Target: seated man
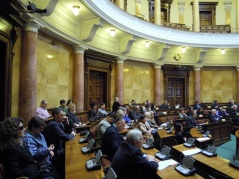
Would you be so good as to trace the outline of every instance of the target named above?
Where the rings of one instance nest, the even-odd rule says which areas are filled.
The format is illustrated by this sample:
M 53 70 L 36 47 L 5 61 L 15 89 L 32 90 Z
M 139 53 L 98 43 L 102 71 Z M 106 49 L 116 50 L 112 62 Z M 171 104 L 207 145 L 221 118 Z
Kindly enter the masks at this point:
M 40 107 L 38 108 L 37 108 L 36 112 L 38 117 L 39 117 L 44 120 L 46 120 L 50 117 L 51 117 L 47 110 L 48 102 L 46 100 L 42 100 L 41 103 Z
M 60 172 L 60 175 L 64 175 L 65 168 L 64 163 L 65 165 L 65 155 L 64 153 L 65 141 L 67 141 L 74 138 L 76 134 L 72 129 L 67 117 L 65 115 L 64 117 L 64 112 L 59 108 L 57 108 L 52 111 L 53 117 L 54 119 L 50 121 L 43 131 L 46 141 L 48 145 L 52 144 L 55 146 L 54 150 L 53 165 L 56 169 L 59 174 Z
M 217 113 L 216 109 L 212 109 L 211 111 L 211 115 L 209 117 L 209 121 L 212 122 L 218 122 L 222 119 L 221 118 L 220 116 L 215 113 Z
M 233 121 L 235 125 L 239 126 L 239 117 L 238 113 L 239 115 L 239 110 L 237 105 L 234 105 L 232 110 L 231 111 L 231 115 L 233 115 L 232 120 Z
M 166 109 L 170 108 L 170 105 L 167 100 L 164 100 L 164 102 L 161 106 L 161 108 Z
M 125 121 L 125 123 L 129 124 L 128 123 L 130 122 L 130 118 L 128 116 L 127 112 L 127 108 L 121 106 L 120 105 L 119 110 L 122 110 L 124 114 L 123 117 Z
M 113 158 L 113 157 L 123 141 L 123 137 L 118 133 L 121 132 L 124 128 L 125 124 L 125 120 L 122 118 L 116 118 L 113 122 L 113 123 L 114 124 L 107 128 L 103 136 L 102 141 L 101 150 L 103 154 L 103 155 L 107 155 L 108 158 L 111 162 Z
M 134 109 L 130 111 L 128 117 L 131 119 L 129 120 L 133 120 L 135 122 L 140 118 L 141 114 L 139 112 L 140 109 L 138 105 L 134 106 Z
M 196 119 L 196 115 L 195 111 L 192 115 L 187 118 L 186 122 L 186 126 L 192 128 L 196 127 L 197 126 L 196 121 L 195 117 Z
M 150 105 L 148 104 L 145 105 L 144 114 L 147 112 L 150 112 L 151 110 Z
M 113 113 L 108 113 L 106 118 L 100 121 L 100 123 L 98 125 L 97 132 L 97 136 L 98 138 L 102 138 L 104 133 L 105 133 L 106 129 L 111 126 L 112 121 L 113 123 L 114 117 Z
M 226 118 L 229 114 L 226 112 L 225 108 L 224 110 L 222 106 L 220 106 L 218 111 L 218 115 L 224 117 L 222 118 Z
M 98 110 L 98 115 L 101 116 L 107 116 L 108 112 L 106 112 L 105 107 L 105 103 L 101 103 L 100 106 L 100 108 Z
M 145 140 L 142 135 L 141 131 L 137 130 L 139 129 L 134 129 L 127 133 L 126 137 L 126 141 L 123 143 L 121 145 L 113 158 L 111 166 L 115 172 L 117 176 L 117 179 L 143 179 L 141 178 L 155 179 L 160 178 L 156 173 L 158 168 L 158 164 L 159 160 L 158 160 L 153 156 L 147 155 L 142 153 L 140 149 L 145 142 Z
M 59 108 L 66 114 L 67 114 L 66 102 L 63 98 L 61 101 L 60 99 L 60 104 Z
M 88 112 L 88 118 L 91 122 L 93 120 L 94 122 L 94 119 L 98 116 L 96 108 L 97 108 L 96 103 L 92 102 L 90 104 L 90 108 L 91 108 Z
M 196 101 L 194 105 L 193 106 L 193 110 L 196 110 L 201 108 L 202 107 L 200 103 L 198 102 L 200 101 Z
M 219 104 L 218 104 L 217 100 L 214 100 L 214 101 L 211 106 L 213 107 L 211 108 L 217 108 L 218 109 L 219 108 Z
M 117 97 L 116 96 L 114 102 L 112 106 L 112 111 L 115 112 L 119 109 L 119 106 L 123 106 L 119 103 L 119 98 Z

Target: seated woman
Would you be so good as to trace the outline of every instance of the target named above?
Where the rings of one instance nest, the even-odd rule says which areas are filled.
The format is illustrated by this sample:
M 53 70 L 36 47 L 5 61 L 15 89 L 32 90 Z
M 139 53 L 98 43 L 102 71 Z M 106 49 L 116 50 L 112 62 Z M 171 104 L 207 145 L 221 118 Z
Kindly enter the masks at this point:
M 131 102 L 130 104 L 129 102 L 129 105 L 130 107 L 134 107 L 136 104 L 136 102 L 134 98 Z
M 156 110 L 156 105 L 153 103 L 151 103 L 151 111 L 155 114 L 153 115 L 158 115 L 158 112 Z
M 199 117 L 203 117 L 204 115 L 204 113 L 203 108 L 199 108 L 197 111 L 197 116 Z
M 81 124 L 80 119 L 75 115 L 76 109 L 76 105 L 74 103 L 70 103 L 68 106 L 68 112 L 66 116 L 67 116 L 69 121 L 70 125 L 72 125 L 72 127 L 77 126 Z
M 191 116 L 192 115 L 194 111 L 193 112 L 193 107 L 188 107 L 188 110 L 186 114 L 188 115 L 186 116 Z
M 177 144 L 181 144 L 185 143 L 185 141 L 184 137 L 182 133 L 183 132 L 183 128 L 181 124 L 182 123 L 175 123 L 174 125 L 175 135 L 177 142 Z
M 187 119 L 188 118 L 187 113 L 186 115 L 183 108 L 181 108 L 179 109 L 179 113 L 178 117 L 181 119 Z
M 42 132 L 45 126 L 45 123 L 40 118 L 36 116 L 31 119 L 28 124 L 28 128 L 25 133 L 24 140 L 23 138 L 24 143 L 29 150 L 35 160 L 39 162 L 42 162 L 43 160 L 49 163 L 51 163 L 50 158 L 54 156 L 54 151 L 53 153 L 54 147 L 54 146 L 55 145 L 51 144 L 48 149 L 46 141 L 44 137 L 41 133 Z
M 161 108 L 166 109 L 170 108 L 170 105 L 167 100 L 164 100 L 164 102 L 161 106 Z
M 176 101 L 175 108 L 175 109 L 179 109 L 180 107 L 180 105 L 178 101 Z
M 91 122 L 93 120 L 94 122 L 94 120 L 98 115 L 96 108 L 97 108 L 96 104 L 93 102 L 90 103 L 90 108 L 91 108 L 89 112 L 88 113 L 88 118 Z
M 147 121 L 146 117 L 145 115 L 141 115 L 139 121 L 135 124 L 135 128 L 137 127 L 143 134 L 146 139 L 154 137 L 153 138 L 155 142 L 154 143 L 154 144 L 157 149 L 160 147 L 160 137 L 157 130 L 151 129 L 151 128 L 148 122 Z
M 25 128 L 24 128 L 23 124 L 23 120 L 20 118 L 6 118 L 0 125 L 0 148 L 1 158 L 3 161 L 4 167 L 5 165 L 6 178 L 10 178 L 10 179 L 24 176 L 29 178 L 32 179 L 36 177 L 37 173 L 37 166 L 34 159 L 28 149 L 24 147 L 22 138 L 24 137 Z
M 153 111 L 149 111 L 151 112 L 146 112 L 145 115 L 147 119 L 146 119 L 150 126 L 153 127 L 158 127 L 156 122 L 154 118 L 154 114 Z

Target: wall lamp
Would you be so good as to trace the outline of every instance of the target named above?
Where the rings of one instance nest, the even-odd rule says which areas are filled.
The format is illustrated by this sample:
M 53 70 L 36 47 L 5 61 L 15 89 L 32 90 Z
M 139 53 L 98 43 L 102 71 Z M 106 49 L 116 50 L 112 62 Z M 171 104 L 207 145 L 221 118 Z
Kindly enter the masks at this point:
M 79 14 L 80 10 L 80 6 L 75 5 L 73 6 L 73 10 L 72 10 L 74 15 L 77 16 Z

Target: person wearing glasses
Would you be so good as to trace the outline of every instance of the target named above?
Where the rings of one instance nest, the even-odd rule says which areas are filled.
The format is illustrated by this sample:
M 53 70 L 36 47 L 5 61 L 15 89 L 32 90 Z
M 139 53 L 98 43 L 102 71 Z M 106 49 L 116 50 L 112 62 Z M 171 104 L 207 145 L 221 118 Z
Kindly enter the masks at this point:
M 25 129 L 23 125 L 23 119 L 19 118 L 6 118 L 0 125 L 0 158 L 4 164 L 6 177 L 10 179 L 20 177 L 27 177 L 31 179 L 35 178 L 37 174 L 37 166 L 34 159 L 29 151 L 24 145 L 23 140 Z
M 157 159 L 153 156 L 145 154 L 143 154 L 141 150 L 140 150 L 145 142 L 145 140 L 142 135 L 141 131 L 137 129 L 133 129 L 127 133 L 125 142 L 123 142 L 117 151 L 113 158 L 111 165 L 117 176 L 117 179 L 139 179 L 148 178 L 153 179 L 160 178 L 156 173 L 159 165 L 158 164 L 159 160 Z

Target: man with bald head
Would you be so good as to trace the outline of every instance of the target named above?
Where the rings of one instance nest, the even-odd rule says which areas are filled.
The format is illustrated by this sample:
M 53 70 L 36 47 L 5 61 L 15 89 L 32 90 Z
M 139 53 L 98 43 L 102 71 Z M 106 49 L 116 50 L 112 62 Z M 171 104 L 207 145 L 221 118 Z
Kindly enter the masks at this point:
M 38 117 L 39 117 L 44 120 L 46 120 L 50 117 L 51 117 L 47 110 L 48 102 L 46 100 L 42 100 L 39 108 L 37 108 L 36 112 Z

